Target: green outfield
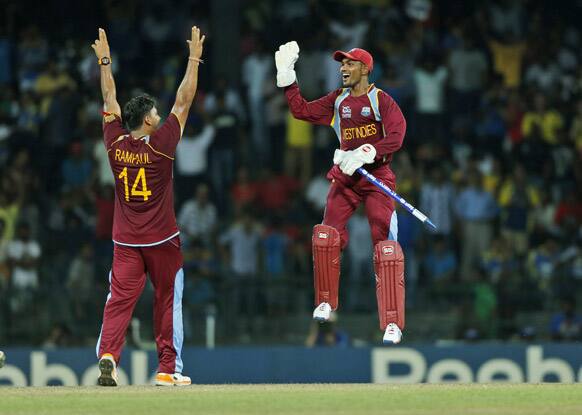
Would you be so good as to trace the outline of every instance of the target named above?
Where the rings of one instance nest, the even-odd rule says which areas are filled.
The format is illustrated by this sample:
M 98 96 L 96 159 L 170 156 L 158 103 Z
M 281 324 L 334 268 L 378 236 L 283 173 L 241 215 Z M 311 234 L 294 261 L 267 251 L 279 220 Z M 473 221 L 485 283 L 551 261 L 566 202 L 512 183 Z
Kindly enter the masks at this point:
M 288 384 L 284 385 L 240 385 L 194 386 L 182 388 L 160 388 L 145 386 L 133 386 L 114 388 L 80 387 L 0 388 L 0 414 L 34 414 L 38 415 L 101 414 L 131 415 L 136 414 L 205 414 L 265 414 L 366 415 L 382 414 L 401 415 L 479 415 L 483 414 L 532 415 L 569 415 L 582 414 L 582 385 L 577 384 L 507 385 L 409 385 L 315 384 L 305 385 Z

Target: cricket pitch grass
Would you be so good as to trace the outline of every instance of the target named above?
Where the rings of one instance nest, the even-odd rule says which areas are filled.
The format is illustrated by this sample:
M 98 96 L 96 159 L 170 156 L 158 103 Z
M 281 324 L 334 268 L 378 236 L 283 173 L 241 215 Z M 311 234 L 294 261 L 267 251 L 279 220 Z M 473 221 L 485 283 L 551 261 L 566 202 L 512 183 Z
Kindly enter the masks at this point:
M 323 415 L 372 415 L 379 414 L 402 415 L 484 415 L 492 414 L 523 415 L 582 415 L 582 384 L 485 384 L 461 385 L 457 384 L 419 385 L 313 384 L 287 384 L 282 385 L 195 385 L 188 387 L 127 386 L 115 388 L 89 387 L 0 387 L 0 414 L 20 415 L 116 414 L 122 415 L 145 414 L 197 414 L 212 415 L 216 414 Z

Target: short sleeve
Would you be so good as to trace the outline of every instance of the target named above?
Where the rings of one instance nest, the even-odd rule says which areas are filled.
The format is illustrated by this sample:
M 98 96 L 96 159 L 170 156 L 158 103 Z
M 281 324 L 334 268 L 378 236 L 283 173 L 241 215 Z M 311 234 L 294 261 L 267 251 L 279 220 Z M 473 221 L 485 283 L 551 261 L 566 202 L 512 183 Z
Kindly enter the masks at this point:
M 103 113 L 103 129 L 104 141 L 106 149 L 109 149 L 113 142 L 117 140 L 121 136 L 128 134 L 127 130 L 123 127 L 121 119 L 117 114 L 107 113 Z
M 182 134 L 182 128 L 176 115 L 171 112 L 163 124 L 150 138 L 150 142 L 156 151 L 160 152 L 169 157 L 174 158 L 177 146 Z

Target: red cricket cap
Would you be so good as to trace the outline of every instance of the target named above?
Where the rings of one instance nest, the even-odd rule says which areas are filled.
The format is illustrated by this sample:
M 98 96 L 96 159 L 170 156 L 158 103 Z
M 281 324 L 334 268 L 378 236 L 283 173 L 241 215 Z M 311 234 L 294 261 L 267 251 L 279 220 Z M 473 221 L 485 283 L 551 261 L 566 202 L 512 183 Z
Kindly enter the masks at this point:
M 373 58 L 370 53 L 363 49 L 358 48 L 354 48 L 347 52 L 339 51 L 334 52 L 333 59 L 340 62 L 345 58 L 352 60 L 361 62 L 368 67 L 370 73 L 373 69 Z

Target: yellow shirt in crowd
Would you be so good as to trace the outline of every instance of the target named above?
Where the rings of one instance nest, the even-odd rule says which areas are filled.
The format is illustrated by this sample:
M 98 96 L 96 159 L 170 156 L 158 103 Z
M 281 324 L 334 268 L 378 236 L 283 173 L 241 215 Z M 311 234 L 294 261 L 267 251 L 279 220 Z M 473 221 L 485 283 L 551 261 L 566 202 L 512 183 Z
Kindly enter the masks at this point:
M 289 147 L 300 148 L 304 148 L 311 147 L 313 140 L 313 127 L 310 123 L 303 121 L 295 119 L 289 111 L 287 118 L 287 144 Z
M 543 140 L 550 144 L 557 144 L 557 139 L 558 131 L 563 127 L 564 123 L 562 116 L 556 110 L 550 110 L 542 113 L 534 112 L 527 112 L 522 121 L 522 134 L 527 138 L 532 132 L 535 125 L 539 126 Z

